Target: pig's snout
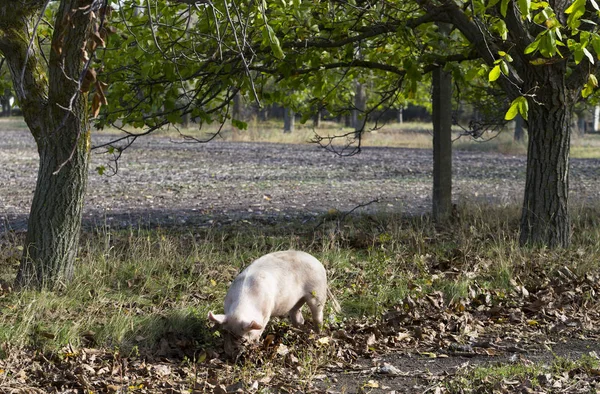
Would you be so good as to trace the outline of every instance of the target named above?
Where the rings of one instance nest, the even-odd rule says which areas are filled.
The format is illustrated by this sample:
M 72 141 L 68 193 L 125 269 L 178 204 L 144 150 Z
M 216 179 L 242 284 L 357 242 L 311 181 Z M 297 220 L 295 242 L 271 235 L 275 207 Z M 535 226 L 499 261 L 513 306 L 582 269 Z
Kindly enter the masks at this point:
M 245 340 L 241 337 L 236 336 L 226 331 L 224 333 L 224 350 L 226 355 L 232 358 L 238 355 L 243 347 Z

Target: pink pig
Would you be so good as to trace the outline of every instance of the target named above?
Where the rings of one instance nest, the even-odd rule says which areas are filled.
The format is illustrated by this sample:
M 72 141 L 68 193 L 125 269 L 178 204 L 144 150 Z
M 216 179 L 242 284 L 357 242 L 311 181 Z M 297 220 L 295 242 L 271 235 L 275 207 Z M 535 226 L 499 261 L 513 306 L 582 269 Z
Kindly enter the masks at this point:
M 299 327 L 305 322 L 300 310 L 305 302 L 311 310 L 314 330 L 319 332 L 323 321 L 323 310 L 328 292 L 326 272 L 322 264 L 312 255 L 300 251 L 288 250 L 264 255 L 253 262 L 238 275 L 230 286 L 224 301 L 224 314 L 215 315 L 209 311 L 208 319 L 220 324 L 224 334 L 226 354 L 233 355 L 243 342 L 257 342 L 271 317 L 288 315 L 293 325 Z

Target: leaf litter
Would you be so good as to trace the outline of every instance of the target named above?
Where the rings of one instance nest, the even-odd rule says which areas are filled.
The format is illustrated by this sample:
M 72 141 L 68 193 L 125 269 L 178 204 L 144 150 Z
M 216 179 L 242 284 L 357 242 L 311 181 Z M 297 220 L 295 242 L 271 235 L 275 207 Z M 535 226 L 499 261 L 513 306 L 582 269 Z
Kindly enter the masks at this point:
M 458 383 L 465 372 L 482 365 L 516 365 L 527 368 L 541 361 L 548 367 L 560 356 L 552 350 L 562 345 L 563 356 L 569 356 L 569 342 L 578 343 L 580 356 L 598 360 L 600 341 L 598 330 L 600 311 L 595 297 L 600 288 L 600 278 L 596 275 L 577 276 L 565 267 L 536 287 L 528 288 L 515 282 L 507 293 L 472 286 L 464 299 L 447 301 L 441 291 L 430 291 L 418 286 L 400 303 L 376 319 L 349 319 L 331 323 L 322 334 L 290 327 L 284 320 L 275 320 L 259 346 L 247 349 L 237 360 L 228 360 L 222 351 L 222 342 L 217 335 L 211 343 L 199 344 L 176 335 L 167 335 L 158 342 L 156 348 L 139 353 L 122 354 L 116 349 L 67 346 L 55 352 L 15 348 L 5 344 L 1 350 L 4 357 L 0 361 L 0 392 L 50 392 L 73 393 L 85 392 L 192 393 L 279 392 L 333 393 L 356 392 L 464 392 Z M 534 376 L 477 379 L 477 387 L 484 392 L 573 393 L 588 392 L 600 389 L 600 362 L 586 366 L 575 363 L 562 369 L 542 368 L 531 372 Z

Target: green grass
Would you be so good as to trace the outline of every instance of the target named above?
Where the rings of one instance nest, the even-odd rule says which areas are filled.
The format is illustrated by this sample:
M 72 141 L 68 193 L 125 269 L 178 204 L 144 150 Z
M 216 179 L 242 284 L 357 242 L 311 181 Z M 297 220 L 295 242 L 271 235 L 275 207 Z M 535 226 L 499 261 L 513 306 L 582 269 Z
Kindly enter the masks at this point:
M 129 349 L 154 346 L 167 333 L 175 333 L 203 344 L 210 343 L 212 334 L 205 324 L 208 310 L 222 310 L 222 302 L 228 286 L 239 270 L 260 255 L 276 250 L 295 248 L 310 252 L 323 261 L 328 271 L 332 290 L 342 305 L 343 313 L 329 323 L 342 318 L 375 319 L 401 303 L 409 295 L 418 297 L 439 290 L 448 303 L 457 303 L 466 298 L 473 288 L 496 289 L 499 294 L 513 288 L 515 281 L 526 286 L 535 286 L 541 272 L 551 277 L 555 271 L 566 266 L 577 275 L 598 271 L 600 267 L 599 209 L 575 209 L 573 247 L 556 251 L 521 248 L 517 245 L 518 208 L 471 207 L 462 210 L 458 219 L 441 226 L 423 218 L 406 219 L 382 215 L 349 217 L 339 228 L 336 221 L 328 222 L 315 232 L 313 227 L 261 227 L 251 224 L 222 229 L 178 231 L 133 229 L 116 231 L 105 229 L 83 236 L 74 281 L 59 292 L 3 292 L 1 300 L 0 341 L 15 345 L 57 348 L 66 344 L 108 346 Z M 18 264 L 20 237 L 7 234 L 3 240 L 5 246 L 0 254 L 0 277 L 13 278 Z M 329 309 L 325 316 L 334 316 Z
M 29 129 L 23 118 L 19 117 L 0 117 L 0 130 L 21 130 L 25 131 Z
M 579 375 L 583 380 L 589 375 L 590 380 L 599 373 L 600 361 L 597 357 L 585 355 L 575 360 L 556 356 L 551 362 L 525 362 L 499 363 L 462 370 L 451 380 L 446 385 L 447 393 L 465 393 L 536 392 L 547 392 L 543 390 L 553 392 L 561 392 L 574 383 L 572 378 Z

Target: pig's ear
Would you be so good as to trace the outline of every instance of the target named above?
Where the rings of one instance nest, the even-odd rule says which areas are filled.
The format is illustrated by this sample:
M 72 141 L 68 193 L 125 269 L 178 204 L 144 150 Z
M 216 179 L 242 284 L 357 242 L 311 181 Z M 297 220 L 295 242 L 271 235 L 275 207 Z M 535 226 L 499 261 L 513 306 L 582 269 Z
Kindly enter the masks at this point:
M 246 331 L 255 330 L 259 330 L 263 329 L 263 326 L 258 323 L 254 320 L 247 326 Z
M 224 324 L 226 321 L 226 315 L 221 315 L 223 314 L 214 315 L 211 310 L 208 315 L 208 319 L 219 324 Z

